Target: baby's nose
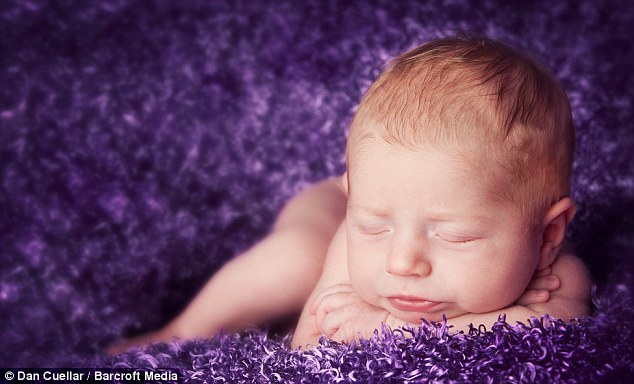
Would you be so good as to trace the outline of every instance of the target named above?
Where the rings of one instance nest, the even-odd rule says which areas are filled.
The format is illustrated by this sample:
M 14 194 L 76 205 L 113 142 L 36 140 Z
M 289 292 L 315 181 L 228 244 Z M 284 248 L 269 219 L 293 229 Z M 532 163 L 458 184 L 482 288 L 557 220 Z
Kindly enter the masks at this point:
M 403 247 L 394 247 L 388 258 L 386 266 L 386 271 L 391 274 L 401 276 L 410 276 L 414 275 L 423 277 L 427 276 L 431 273 L 432 269 L 431 263 L 425 256 L 420 246 L 416 245 Z

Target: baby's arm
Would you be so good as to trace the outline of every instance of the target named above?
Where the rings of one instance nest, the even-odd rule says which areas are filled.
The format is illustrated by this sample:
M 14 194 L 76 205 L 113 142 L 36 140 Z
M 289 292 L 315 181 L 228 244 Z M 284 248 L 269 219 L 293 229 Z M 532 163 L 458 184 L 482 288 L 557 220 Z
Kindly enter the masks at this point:
M 311 345 L 316 345 L 321 335 L 323 334 L 317 324 L 315 314 L 311 309 L 311 303 L 314 303 L 318 297 L 324 290 L 341 285 L 349 284 L 346 255 L 346 237 L 345 218 L 336 232 L 328 251 L 320 279 L 306 302 L 295 330 L 291 344 L 293 348 L 302 347 L 307 347 Z
M 556 276 L 560 281 L 559 287 L 548 294 L 548 301 L 540 302 L 539 297 L 531 297 L 535 292 L 529 293 L 532 287 L 528 287 L 524 295 L 511 306 L 494 312 L 478 314 L 474 313 L 464 315 L 448 320 L 448 324 L 453 325 L 456 330 L 469 330 L 469 324 L 481 324 L 490 325 L 497 321 L 499 314 L 505 314 L 507 323 L 512 324 L 518 321 L 524 322 L 532 316 L 539 318 L 545 314 L 555 318 L 567 321 L 590 314 L 591 277 L 587 268 L 581 260 L 571 253 L 562 252 L 551 266 L 551 277 Z M 530 294 L 528 298 L 533 300 L 527 303 L 526 293 Z M 539 288 L 536 292 L 539 293 Z
M 349 341 L 361 337 L 370 338 L 374 331 L 383 323 L 393 328 L 403 327 L 410 324 L 396 317 L 383 308 L 373 306 L 361 299 L 350 284 L 338 284 L 327 288 L 317 295 L 312 304 L 310 312 L 314 316 L 316 325 L 321 334 L 338 341 Z M 537 277 L 533 280 L 538 285 L 525 291 L 521 298 L 527 303 L 523 305 L 514 305 L 503 310 L 488 313 L 476 314 L 472 313 L 449 319 L 448 324 L 452 326 L 452 331 L 469 330 L 469 324 L 492 324 L 497 320 L 500 313 L 505 313 L 511 323 L 513 319 L 527 319 L 537 314 L 531 312 L 528 306 L 546 301 L 543 297 L 542 292 L 546 292 L 545 297 L 549 296 L 550 283 L 543 283 L 543 278 L 554 278 L 556 285 L 559 286 L 559 281 L 554 275 Z
M 591 279 L 587 269 L 581 260 L 569 253 L 561 253 L 550 267 L 536 275 L 524 293 L 512 306 L 487 313 L 472 313 L 449 319 L 448 324 L 453 326 L 452 331 L 468 330 L 470 324 L 478 325 L 483 324 L 490 326 L 497 321 L 500 314 L 505 314 L 508 323 L 513 324 L 518 321 L 524 322 L 532 316 L 539 317 L 546 314 L 559 319 L 568 320 L 590 314 L 589 306 Z M 395 317 L 385 310 L 362 302 L 349 285 L 340 284 L 325 289 L 316 295 L 311 309 L 320 332 L 336 340 L 350 340 L 363 336 L 368 337 L 383 322 L 393 328 L 407 325 L 407 323 Z
M 540 314 L 546 313 L 553 317 L 567 321 L 576 318 L 589 315 L 590 313 L 591 290 L 592 282 L 591 276 L 585 264 L 575 255 L 569 251 L 563 250 L 558 256 L 553 264 L 551 265 L 552 275 L 559 278 L 560 284 L 558 288 L 550 293 L 548 301 L 544 302 L 535 302 L 524 306 Z M 517 305 L 522 305 L 522 302 L 516 302 Z

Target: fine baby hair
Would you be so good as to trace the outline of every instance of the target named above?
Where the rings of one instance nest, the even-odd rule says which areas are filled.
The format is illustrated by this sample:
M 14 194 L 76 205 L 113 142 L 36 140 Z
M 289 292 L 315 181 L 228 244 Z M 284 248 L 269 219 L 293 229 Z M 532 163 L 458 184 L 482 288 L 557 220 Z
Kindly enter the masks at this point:
M 508 192 L 500 198 L 516 204 L 526 213 L 541 212 L 569 193 L 575 136 L 569 102 L 564 90 L 548 69 L 531 57 L 501 42 L 483 36 L 462 34 L 426 43 L 408 51 L 390 61 L 384 71 L 366 93 L 351 125 L 348 146 L 348 153 L 364 138 L 364 121 L 373 120 L 383 125 L 385 140 L 407 146 L 430 145 L 455 148 L 457 144 L 485 169 L 489 166 L 501 167 L 509 187 Z

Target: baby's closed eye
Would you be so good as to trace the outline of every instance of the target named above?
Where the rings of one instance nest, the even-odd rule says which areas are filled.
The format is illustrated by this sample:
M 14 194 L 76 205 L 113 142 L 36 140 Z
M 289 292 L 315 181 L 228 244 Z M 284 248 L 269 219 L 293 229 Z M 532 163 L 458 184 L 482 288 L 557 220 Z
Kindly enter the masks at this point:
M 464 244 L 473 242 L 479 240 L 479 238 L 474 236 L 468 235 L 460 235 L 444 233 L 438 233 L 433 236 L 439 239 L 442 241 L 454 244 Z
M 364 235 L 369 236 L 380 236 L 380 235 L 388 233 L 390 230 L 390 228 L 384 225 L 357 225 L 356 227 L 358 232 Z
M 473 243 L 483 238 L 482 234 L 472 228 L 462 226 L 450 225 L 444 225 L 440 224 L 429 229 L 427 234 L 429 238 L 438 240 L 443 243 L 453 245 L 461 245 Z

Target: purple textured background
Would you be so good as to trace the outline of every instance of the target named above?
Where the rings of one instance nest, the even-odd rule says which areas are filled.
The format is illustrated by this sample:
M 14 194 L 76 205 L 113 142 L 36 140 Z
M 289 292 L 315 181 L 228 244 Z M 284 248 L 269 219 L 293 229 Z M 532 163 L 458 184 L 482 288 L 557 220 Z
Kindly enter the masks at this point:
M 455 380 L 510 379 L 611 382 L 634 374 L 632 329 L 634 205 L 633 42 L 634 8 L 628 1 L 452 1 L 436 2 L 402 1 L 221 1 L 179 2 L 157 1 L 60 2 L 16 1 L 0 2 L 0 366 L 169 366 L 186 368 L 193 379 L 221 377 L 250 382 L 267 377 L 292 382 L 303 379 L 309 382 L 370 377 Z M 186 343 L 175 343 L 112 358 L 103 356 L 101 349 L 119 337 L 155 328 L 176 314 L 221 264 L 267 232 L 277 211 L 290 196 L 309 183 L 342 172 L 346 129 L 359 98 L 389 58 L 421 42 L 457 31 L 482 32 L 527 50 L 550 66 L 569 93 L 577 128 L 577 159 L 575 163 L 574 194 L 580 209 L 569 236 L 593 271 L 595 283 L 595 317 L 546 332 L 537 324 L 522 330 L 508 330 L 502 323 L 492 334 L 464 336 L 420 334 L 411 341 L 396 337 L 365 343 L 356 350 L 329 344 L 309 353 L 291 352 L 282 340 L 257 331 L 246 336 L 228 335 Z

